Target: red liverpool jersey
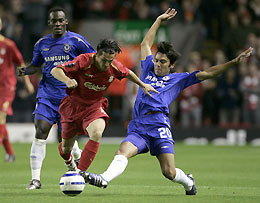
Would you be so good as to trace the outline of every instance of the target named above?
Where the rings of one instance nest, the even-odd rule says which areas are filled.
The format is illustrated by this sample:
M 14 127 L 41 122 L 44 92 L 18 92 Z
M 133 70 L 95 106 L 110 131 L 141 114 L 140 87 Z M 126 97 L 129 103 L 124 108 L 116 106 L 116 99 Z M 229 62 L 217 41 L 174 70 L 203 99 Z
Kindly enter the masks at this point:
M 18 66 L 21 66 L 24 62 L 21 54 L 13 41 L 1 35 L 0 36 L 0 88 L 1 96 L 13 96 L 14 93 L 16 88 L 16 78 L 14 64 Z
M 129 69 L 122 65 L 121 63 L 114 59 L 113 63 L 110 66 L 107 71 L 101 71 L 97 69 L 94 62 L 94 58 L 96 54 L 90 53 L 88 54 L 82 54 L 77 57 L 73 60 L 65 64 L 58 66 L 64 70 L 68 77 L 77 81 L 78 85 L 74 90 L 69 90 L 67 92 L 75 102 L 83 103 L 89 105 L 99 101 L 102 99 L 107 89 L 113 81 L 116 78 L 120 80 L 123 78 L 127 77 L 129 73 Z M 68 64 L 72 64 L 74 63 L 76 64 L 72 67 Z

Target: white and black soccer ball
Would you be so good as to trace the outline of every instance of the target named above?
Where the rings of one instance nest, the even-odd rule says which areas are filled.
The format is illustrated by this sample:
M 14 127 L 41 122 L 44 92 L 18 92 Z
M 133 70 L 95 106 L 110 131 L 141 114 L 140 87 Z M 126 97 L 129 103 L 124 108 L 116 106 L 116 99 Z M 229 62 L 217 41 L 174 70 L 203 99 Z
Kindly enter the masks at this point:
M 69 196 L 75 196 L 81 193 L 83 190 L 85 186 L 85 181 L 83 177 L 78 173 L 74 171 L 68 171 L 61 177 L 60 182 L 60 188 L 63 193 Z

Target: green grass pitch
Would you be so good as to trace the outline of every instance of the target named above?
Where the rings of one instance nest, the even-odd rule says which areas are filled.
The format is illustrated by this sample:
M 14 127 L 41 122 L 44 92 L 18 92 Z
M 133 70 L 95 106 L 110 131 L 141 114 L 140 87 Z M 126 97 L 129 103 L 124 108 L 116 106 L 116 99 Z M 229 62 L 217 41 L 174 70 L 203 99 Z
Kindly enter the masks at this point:
M 176 166 L 182 169 L 187 173 L 192 173 L 195 178 L 198 191 L 197 196 L 184 196 L 184 190 L 181 185 L 175 184 L 163 177 L 157 159 L 147 154 L 138 156 L 130 159 L 126 170 L 122 175 L 110 182 L 108 189 L 102 189 L 87 185 L 82 193 L 75 197 L 69 197 L 64 195 L 59 188 L 59 179 L 66 171 L 63 161 L 59 156 L 57 148 L 57 144 L 47 144 L 47 151 L 42 170 L 41 181 L 43 186 L 42 189 L 29 191 L 25 189 L 31 178 L 29 157 L 31 144 L 13 144 L 16 155 L 16 161 L 13 163 L 5 163 L 3 145 L 0 149 L 0 202 L 3 203 L 38 203 L 43 202 L 47 203 L 72 202 L 98 203 L 107 202 L 115 203 L 119 202 L 126 203 L 141 203 L 145 202 L 150 203 L 162 203 L 171 202 L 182 203 L 189 202 L 193 203 L 236 202 L 246 203 L 255 202 L 260 202 L 260 148 L 247 146 L 239 147 L 215 146 L 186 146 L 180 143 L 176 143 L 175 148 Z M 105 170 L 110 163 L 119 145 L 106 144 L 102 144 L 94 161 L 88 171 L 92 172 L 101 173 Z M 81 149 L 85 143 L 80 143 Z

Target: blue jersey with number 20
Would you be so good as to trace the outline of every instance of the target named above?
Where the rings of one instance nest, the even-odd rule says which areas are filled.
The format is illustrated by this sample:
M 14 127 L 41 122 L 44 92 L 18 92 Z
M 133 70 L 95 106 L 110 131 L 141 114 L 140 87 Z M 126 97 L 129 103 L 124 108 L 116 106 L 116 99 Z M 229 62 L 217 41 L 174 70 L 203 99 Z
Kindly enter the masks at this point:
M 156 76 L 154 72 L 154 66 L 152 54 L 146 57 L 146 60 L 141 61 L 141 74 L 140 78 L 143 82 L 147 84 L 151 84 L 160 94 L 152 93 L 152 97 L 149 96 L 142 91 L 142 88 L 139 89 L 136 100 L 134 105 L 133 116 L 133 120 L 129 124 L 128 129 L 128 133 L 134 132 L 140 134 L 145 134 L 149 136 L 161 138 L 164 136 L 167 138 L 167 134 L 170 140 L 172 140 L 170 131 L 168 132 L 171 128 L 169 118 L 167 117 L 169 113 L 169 106 L 174 99 L 179 95 L 181 91 L 187 87 L 200 82 L 200 81 L 196 76 L 197 71 L 190 73 L 187 72 L 183 73 L 173 73 L 160 77 Z M 163 112 L 160 114 L 153 114 L 145 115 L 146 113 L 153 111 L 158 111 Z

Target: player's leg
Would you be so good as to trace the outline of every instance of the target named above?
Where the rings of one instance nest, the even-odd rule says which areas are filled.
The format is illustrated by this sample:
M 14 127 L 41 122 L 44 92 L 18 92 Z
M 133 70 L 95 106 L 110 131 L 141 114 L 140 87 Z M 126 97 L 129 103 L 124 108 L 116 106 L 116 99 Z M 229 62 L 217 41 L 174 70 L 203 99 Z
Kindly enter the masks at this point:
M 90 123 L 86 128 L 86 130 L 89 136 L 89 140 L 85 146 L 83 150 L 81 155 L 81 159 L 79 163 L 78 167 L 81 171 L 85 171 L 87 170 L 94 159 L 97 153 L 99 148 L 99 144 L 101 140 L 106 124 L 105 120 L 102 118 L 98 118 Z
M 14 162 L 15 160 L 14 152 L 12 148 L 11 144 L 8 137 L 8 133 L 6 127 L 6 116 L 7 116 L 6 112 L 4 112 L 0 111 L 0 146 L 2 143 L 4 147 L 6 152 L 5 161 L 8 162 Z
M 186 175 L 181 169 L 177 168 L 175 168 L 174 154 L 172 153 L 162 153 L 157 156 L 158 160 L 159 160 L 162 172 L 165 177 L 174 182 L 181 184 L 185 189 L 187 195 L 195 195 L 197 191 L 196 190 L 195 183 L 193 178 L 192 175 Z
M 66 166 L 69 171 L 75 171 L 77 170 L 77 166 L 71 152 L 76 139 L 76 136 L 71 136 L 70 138 L 62 139 L 62 141 L 59 145 L 58 147 L 61 157 L 64 159 L 65 163 Z
M 31 169 L 32 179 L 30 183 L 27 187 L 26 189 L 39 189 L 41 188 L 40 177 L 42 164 L 46 154 L 46 140 L 47 138 L 52 125 L 51 123 L 45 120 L 34 120 L 36 132 L 35 137 L 32 143 L 30 155 L 30 159 Z M 44 116 L 38 115 L 36 113 L 35 118 L 38 119 Z
M 128 159 L 134 156 L 138 153 L 138 149 L 135 145 L 128 141 L 121 143 L 119 150 L 116 153 L 113 160 L 105 172 L 102 174 L 101 175 L 105 180 L 109 182 L 123 173 L 123 172 L 126 168 L 128 163 Z
M 75 159 L 75 162 L 78 166 L 79 161 L 81 157 L 81 152 L 83 151 L 79 148 L 77 140 L 75 140 L 72 150 L 72 153 L 71 151 L 74 161 Z M 62 135 L 61 137 L 62 132 L 61 121 L 60 123 L 61 118 L 60 114 L 56 115 L 58 116 L 57 122 L 58 128 L 58 139 L 59 143 L 62 142 Z
M 108 182 L 112 180 L 122 174 L 126 168 L 126 167 L 128 163 L 128 158 L 129 158 L 137 154 L 138 150 L 136 146 L 135 146 L 131 143 L 127 141 L 121 144 L 119 149 L 116 153 L 113 160 L 107 169 L 103 174 L 99 175 L 100 174 L 91 173 L 85 172 L 87 173 L 81 173 L 87 183 L 102 188 L 106 188 L 108 184 Z
M 76 165 L 73 157 L 71 152 L 74 144 L 75 142 L 77 132 L 78 134 L 78 129 L 76 124 L 73 122 L 67 123 L 69 122 L 63 122 L 62 125 L 62 142 L 60 142 L 58 147 L 60 154 L 61 157 L 63 158 L 68 169 L 73 171 L 77 170 L 77 166 Z
M 107 169 L 104 173 L 100 175 L 98 174 L 88 173 L 87 178 L 85 178 L 86 182 L 87 182 L 92 185 L 103 188 L 106 188 L 109 182 L 123 173 L 126 168 L 128 163 L 128 159 L 138 154 L 139 153 L 144 153 L 148 151 L 149 142 L 146 142 L 145 139 L 140 136 L 136 134 L 129 134 L 123 141 L 120 146 L 119 150 L 116 153 L 113 160 Z

